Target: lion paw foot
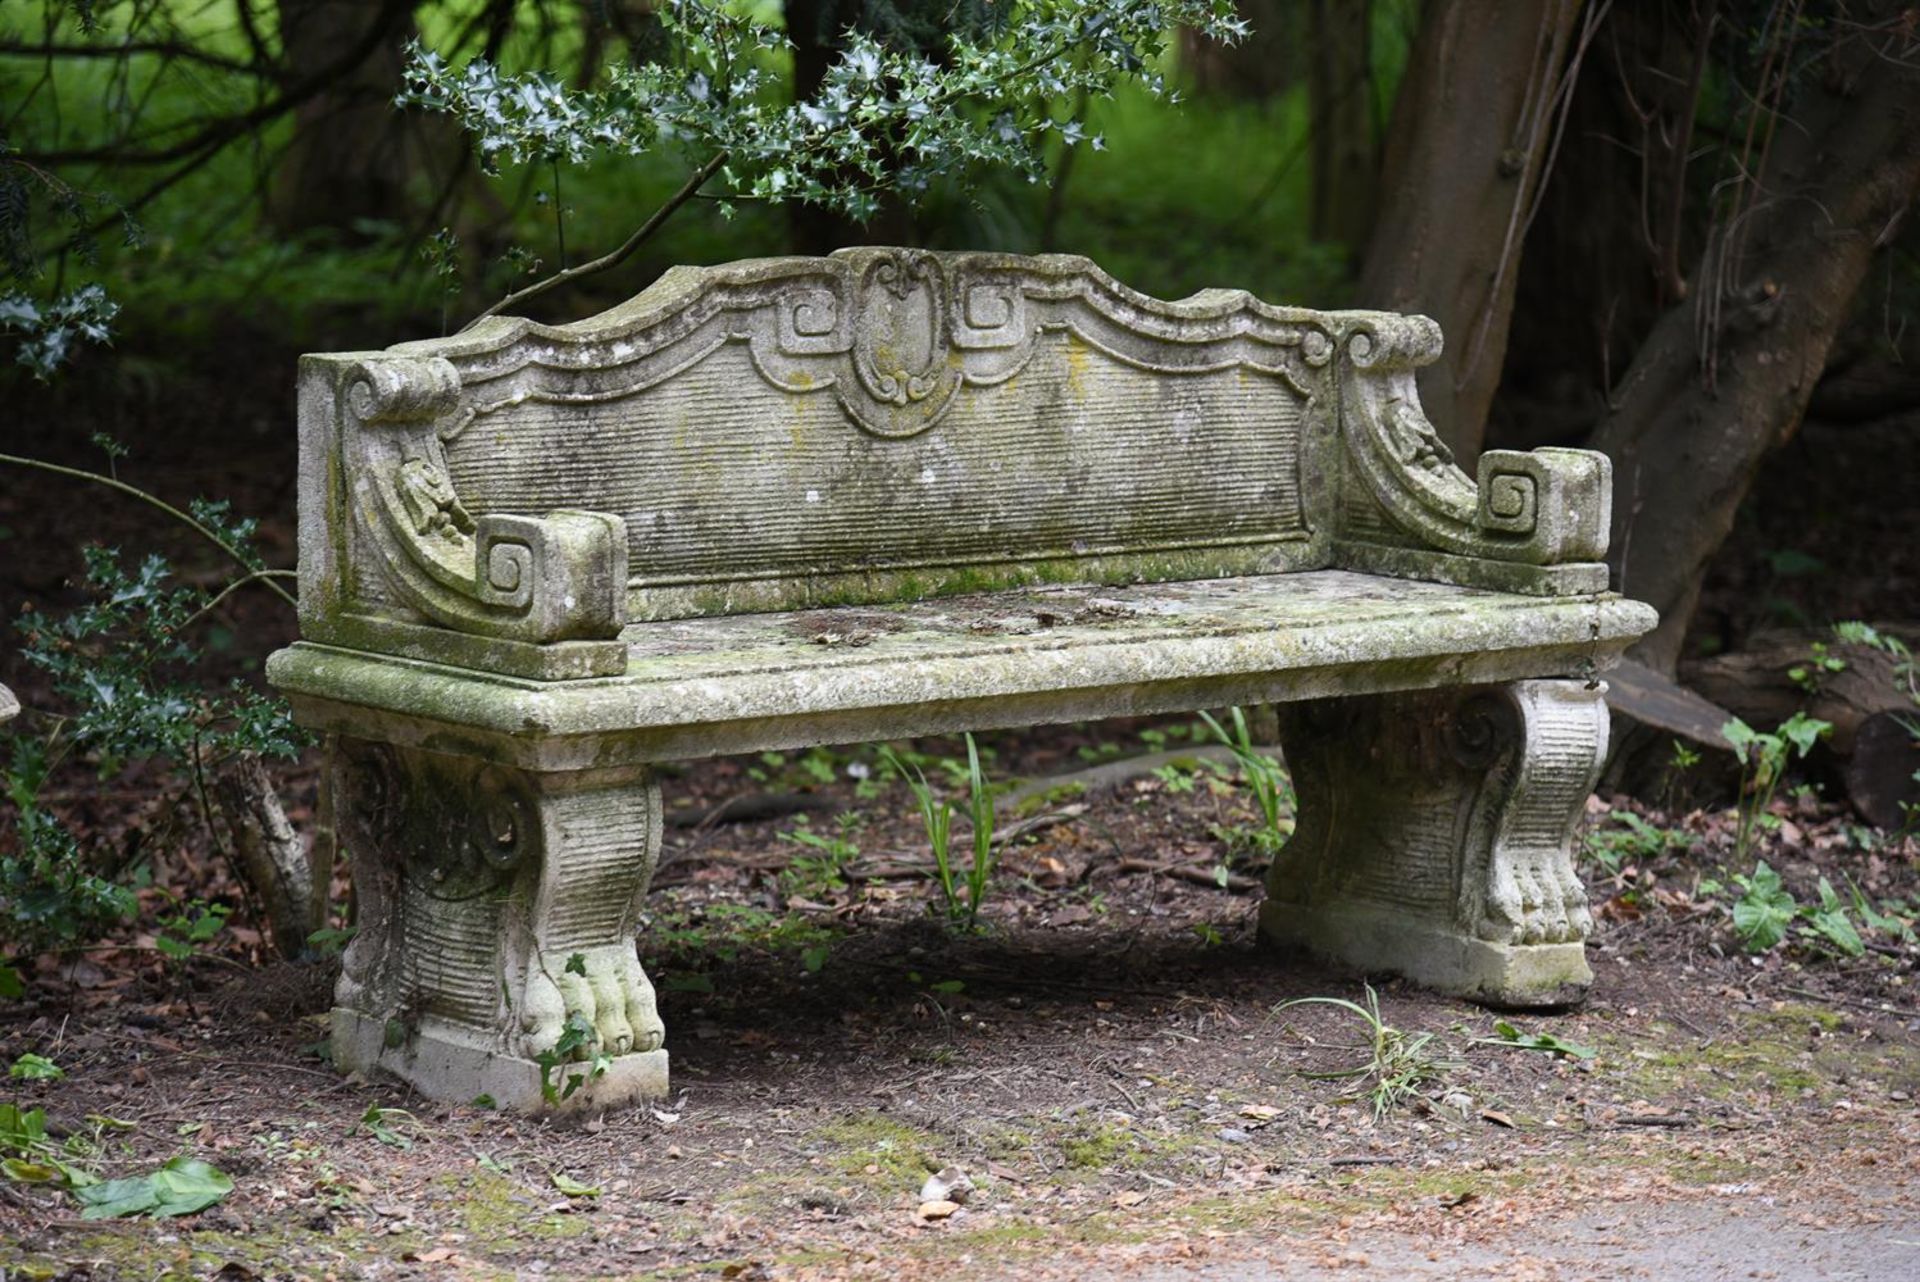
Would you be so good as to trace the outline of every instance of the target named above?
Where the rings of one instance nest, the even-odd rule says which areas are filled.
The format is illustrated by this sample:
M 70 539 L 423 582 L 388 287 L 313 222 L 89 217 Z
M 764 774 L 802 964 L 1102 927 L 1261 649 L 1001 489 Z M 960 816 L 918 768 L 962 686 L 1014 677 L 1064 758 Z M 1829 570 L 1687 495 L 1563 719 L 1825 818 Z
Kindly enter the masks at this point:
M 616 1056 L 659 1049 L 664 1042 L 664 1028 L 657 1013 L 654 991 L 629 945 L 616 945 L 572 953 L 558 959 L 544 955 L 530 978 L 521 1023 L 525 1051 L 531 1058 L 557 1052 L 567 1059 L 586 1060 L 598 1055 Z

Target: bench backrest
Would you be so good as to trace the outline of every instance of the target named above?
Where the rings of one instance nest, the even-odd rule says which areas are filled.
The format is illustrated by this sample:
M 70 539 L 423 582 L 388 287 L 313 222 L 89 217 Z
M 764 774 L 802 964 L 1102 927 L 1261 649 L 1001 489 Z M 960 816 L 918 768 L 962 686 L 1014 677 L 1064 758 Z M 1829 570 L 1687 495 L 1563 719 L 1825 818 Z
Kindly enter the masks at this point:
M 1397 552 L 1446 552 L 1541 564 L 1596 556 L 1593 538 L 1549 549 L 1535 530 L 1542 467 L 1521 467 L 1504 516 L 1451 463 L 1418 412 L 1410 371 L 1439 353 L 1438 329 L 1422 318 L 1284 309 L 1223 289 L 1168 303 L 1129 291 L 1083 258 L 857 248 L 825 258 L 770 259 L 674 270 L 629 303 L 570 326 L 497 318 L 451 338 L 303 361 L 303 611 L 309 637 L 383 649 L 423 625 L 492 639 L 493 650 L 455 659 L 494 667 L 514 647 L 608 638 L 625 621 L 906 599 L 1024 582 L 1198 578 L 1329 566 L 1343 537 Z M 1343 406 L 1367 419 L 1371 466 L 1342 445 Z

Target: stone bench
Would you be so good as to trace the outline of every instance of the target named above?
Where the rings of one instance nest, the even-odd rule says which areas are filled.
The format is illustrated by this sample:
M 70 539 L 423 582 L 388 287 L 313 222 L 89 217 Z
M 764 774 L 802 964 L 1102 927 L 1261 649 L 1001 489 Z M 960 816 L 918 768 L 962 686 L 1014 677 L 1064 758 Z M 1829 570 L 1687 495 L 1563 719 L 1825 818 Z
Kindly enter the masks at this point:
M 1439 355 L 1441 334 L 1425 317 L 1278 308 L 1229 290 L 1164 303 L 1127 290 L 1084 259 L 864 249 L 673 271 L 631 302 L 572 326 L 496 318 L 451 338 L 302 360 L 299 388 L 301 640 L 270 660 L 269 677 L 328 742 L 339 831 L 351 855 L 360 923 L 339 984 L 331 1045 L 339 1067 L 396 1074 L 432 1097 L 515 1107 L 610 1102 L 665 1090 L 664 1032 L 635 950 L 636 920 L 661 841 L 655 763 L 725 754 L 1242 704 L 1280 704 L 1283 747 L 1301 800 L 1296 834 L 1271 871 L 1263 935 L 1494 1004 L 1560 1004 L 1583 991 L 1589 919 L 1568 844 L 1607 742 L 1600 672 L 1656 621 L 1651 609 L 1607 592 L 1608 460 L 1579 450 L 1491 451 L 1465 476 L 1420 413 L 1414 373 Z

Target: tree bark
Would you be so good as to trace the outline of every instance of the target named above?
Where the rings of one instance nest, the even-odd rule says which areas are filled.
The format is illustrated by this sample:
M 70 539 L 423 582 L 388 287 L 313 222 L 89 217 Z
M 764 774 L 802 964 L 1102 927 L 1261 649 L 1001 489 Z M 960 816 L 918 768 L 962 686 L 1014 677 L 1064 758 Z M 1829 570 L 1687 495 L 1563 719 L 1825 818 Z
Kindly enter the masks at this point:
M 1685 198 L 1695 139 L 1695 108 L 1709 64 L 1715 0 L 1661 3 L 1615 3 L 1604 12 L 1575 83 L 1552 172 L 1544 180 L 1513 299 L 1513 320 L 1498 392 L 1490 411 L 1484 446 L 1510 448 L 1577 444 L 1591 432 L 1605 408 L 1608 393 L 1664 310 L 1685 294 L 1679 272 L 1701 252 L 1705 219 Z
M 1827 361 L 1828 352 L 1878 249 L 1889 243 L 1920 188 L 1920 72 L 1893 27 L 1874 28 L 1892 9 L 1884 4 L 1853 14 L 1853 27 L 1805 77 L 1778 134 L 1731 246 L 1725 226 L 1717 230 L 1694 269 L 1691 299 L 1661 316 L 1616 389 L 1592 442 L 1615 460 L 1613 552 L 1617 588 L 1660 609 L 1663 622 L 1636 649 L 1637 657 L 1666 673 L 1674 670 L 1707 563 L 1727 535 L 1763 457 L 1796 431 Z
M 459 145 L 445 128 L 393 109 L 394 98 L 403 88 L 404 44 L 414 32 L 409 7 L 384 0 L 278 0 L 283 59 L 290 77 L 299 80 L 323 70 L 377 26 L 386 31 L 373 55 L 296 109 L 294 136 L 274 175 L 268 209 L 276 225 L 287 232 L 321 228 L 349 230 L 362 220 L 399 221 L 407 213 L 413 181 L 451 163 Z M 429 133 L 439 132 L 443 146 L 427 146 Z
M 236 861 L 261 906 L 274 945 L 283 957 L 295 958 L 305 951 L 310 934 L 325 925 L 331 864 L 321 867 L 319 860 L 310 859 L 300 835 L 291 824 L 257 754 L 243 752 L 232 759 L 215 778 L 215 792 L 234 845 Z
M 1900 661 L 1880 648 L 1840 642 L 1828 631 L 1792 630 L 1757 634 L 1744 650 L 1683 666 L 1686 684 L 1760 730 L 1770 730 L 1800 710 L 1833 726 L 1823 745 L 1850 800 L 1863 818 L 1880 827 L 1895 828 L 1902 822 L 1902 804 L 1919 805 L 1920 738 L 1906 728 L 1920 722 L 1920 712 Z M 1816 642 L 1847 666 L 1837 672 L 1823 670 L 1810 661 Z M 1888 636 L 1906 632 L 1905 641 L 1920 640 L 1911 629 L 1883 623 L 1876 626 Z M 1796 667 L 1807 673 L 1813 688 L 1790 677 Z
M 1447 354 L 1422 373 L 1420 389 L 1426 413 L 1469 470 L 1480 448 L 1487 412 L 1502 366 L 1526 220 L 1546 171 L 1560 98 L 1580 24 L 1581 0 L 1428 0 L 1388 130 L 1378 218 L 1365 251 L 1357 299 L 1365 306 L 1426 313 L 1438 320 L 1446 337 Z
M 1237 0 L 1236 11 L 1251 27 L 1248 38 L 1235 45 L 1222 44 L 1184 28 L 1180 32 L 1181 61 L 1198 93 L 1251 101 L 1266 101 L 1286 93 L 1301 78 L 1306 60 L 1302 55 L 1309 45 L 1309 3 L 1317 7 L 1325 0 Z M 1371 6 L 1362 1 L 1352 6 L 1363 10 Z
M 1312 0 L 1309 111 L 1312 193 L 1310 233 L 1315 240 L 1339 242 L 1359 248 L 1365 246 L 1376 206 L 1378 168 L 1371 71 L 1371 0 Z

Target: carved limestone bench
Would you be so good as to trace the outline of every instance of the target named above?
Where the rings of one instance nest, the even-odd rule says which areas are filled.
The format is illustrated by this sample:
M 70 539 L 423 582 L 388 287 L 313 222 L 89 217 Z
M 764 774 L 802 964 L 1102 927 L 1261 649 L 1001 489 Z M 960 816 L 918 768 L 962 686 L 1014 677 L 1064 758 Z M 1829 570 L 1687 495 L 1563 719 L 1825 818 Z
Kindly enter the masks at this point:
M 1651 609 L 1607 592 L 1610 471 L 1604 456 L 1566 449 L 1486 453 L 1474 481 L 1457 469 L 1420 411 L 1413 375 L 1440 352 L 1439 329 L 1424 317 L 1277 308 L 1230 290 L 1165 303 L 1130 292 L 1081 258 L 862 250 L 673 271 L 631 302 L 573 326 L 495 319 L 452 338 L 303 360 L 300 374 L 302 639 L 268 668 L 305 723 L 328 733 L 340 832 L 351 853 L 360 921 L 337 992 L 332 1051 L 340 1067 L 395 1073 L 435 1098 L 537 1108 L 560 1077 L 583 1084 L 568 1102 L 604 1103 L 665 1090 L 664 1034 L 634 935 L 662 831 L 653 763 L 725 754 L 1238 704 L 1280 704 L 1283 747 L 1301 799 L 1298 831 L 1270 875 L 1263 935 L 1497 1004 L 1559 1003 L 1582 992 L 1589 918 L 1567 846 L 1608 735 L 1598 673 L 1656 621 Z

